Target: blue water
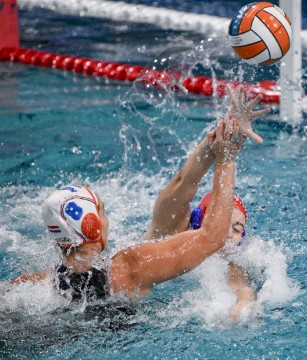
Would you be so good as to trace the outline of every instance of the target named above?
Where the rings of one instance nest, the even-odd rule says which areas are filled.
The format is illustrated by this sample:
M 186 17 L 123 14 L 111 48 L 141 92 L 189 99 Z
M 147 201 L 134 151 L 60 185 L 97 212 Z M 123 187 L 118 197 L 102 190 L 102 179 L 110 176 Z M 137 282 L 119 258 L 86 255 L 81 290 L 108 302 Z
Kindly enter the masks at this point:
M 280 121 L 278 108 L 273 108 L 270 116 L 255 123 L 255 129 L 265 139 L 262 147 L 248 140 L 238 160 L 236 189 L 247 205 L 249 215 L 247 231 L 248 239 L 233 257 L 247 269 L 258 292 L 257 311 L 253 318 L 233 325 L 226 323 L 226 313 L 235 300 L 224 280 L 225 262 L 218 256 L 213 256 L 192 272 L 155 288 L 152 295 L 134 305 L 125 305 L 125 311 L 113 300 L 106 304 L 70 305 L 53 290 L 51 284 L 25 285 L 13 289 L 2 283 L 0 287 L 0 357 L 6 359 L 300 359 L 306 358 L 306 218 L 307 171 L 306 135 L 302 126 L 294 128 Z M 226 100 L 201 98 L 163 91 L 142 88 L 140 83 L 130 84 L 23 65 L 0 63 L 0 197 L 1 201 L 0 216 L 0 279 L 6 281 L 26 272 L 55 266 L 59 256 L 45 233 L 41 219 L 41 204 L 54 188 L 70 182 L 87 184 L 103 197 L 110 222 L 110 255 L 122 248 L 136 243 L 148 224 L 155 198 L 175 173 L 198 141 L 227 107 Z M 191 40 L 198 46 L 203 39 L 200 35 L 162 30 L 157 27 L 59 15 L 46 10 L 24 10 L 20 12 L 21 46 L 106 60 L 145 65 L 149 63 L 163 51 L 170 48 L 178 68 L 185 72 L 182 62 L 183 57 L 191 66 L 196 55 L 186 58 L 186 53 L 172 47 L 191 46 Z M 266 78 L 277 80 L 278 66 L 258 70 L 239 64 L 229 53 L 223 39 L 217 39 L 213 45 L 202 43 L 206 54 L 211 53 L 211 70 L 203 63 L 193 68 L 205 73 L 252 82 Z M 210 188 L 213 175 L 211 171 L 202 183 L 194 203 Z M 210 1 L 211 14 L 222 15 L 221 2 L 227 10 L 229 2 Z M 201 1 L 188 3 L 207 13 L 208 2 L 201 8 Z M 174 9 L 187 10 L 188 4 L 171 2 Z M 303 64 L 306 68 L 306 49 L 303 49 Z M 216 58 L 215 47 L 221 53 Z M 232 6 L 243 3 L 232 1 Z

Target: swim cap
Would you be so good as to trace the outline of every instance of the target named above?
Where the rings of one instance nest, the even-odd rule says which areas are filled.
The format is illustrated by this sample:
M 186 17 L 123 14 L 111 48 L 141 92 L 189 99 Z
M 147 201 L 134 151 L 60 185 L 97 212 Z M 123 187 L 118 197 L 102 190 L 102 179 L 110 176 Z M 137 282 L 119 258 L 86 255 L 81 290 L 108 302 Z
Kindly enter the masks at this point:
M 210 192 L 202 198 L 197 208 L 196 208 L 191 212 L 190 225 L 191 229 L 196 229 L 200 228 L 203 219 L 208 206 L 211 198 L 212 192 Z M 246 209 L 242 200 L 239 196 L 235 195 L 234 196 L 234 208 L 235 208 L 242 212 L 246 220 L 247 220 L 247 213 Z M 245 235 L 243 232 L 243 236 Z
M 42 216 L 45 224 L 51 236 L 60 247 L 64 248 L 68 248 L 72 246 L 81 246 L 90 242 L 92 243 L 99 242 L 103 248 L 105 247 L 102 238 L 101 232 L 102 228 L 98 213 L 98 200 L 94 193 L 84 186 L 67 186 L 67 187 L 57 190 L 44 202 Z

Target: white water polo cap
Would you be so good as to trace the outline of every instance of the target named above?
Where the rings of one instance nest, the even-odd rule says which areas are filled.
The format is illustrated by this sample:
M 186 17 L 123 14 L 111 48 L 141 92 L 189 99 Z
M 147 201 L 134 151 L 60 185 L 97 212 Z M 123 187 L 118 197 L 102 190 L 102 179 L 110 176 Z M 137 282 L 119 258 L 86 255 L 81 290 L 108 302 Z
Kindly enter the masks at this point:
M 60 247 L 64 248 L 68 248 L 72 246 L 80 246 L 90 243 L 99 242 L 103 248 L 105 247 L 102 238 L 102 227 L 98 212 L 98 201 L 96 195 L 86 187 L 82 186 L 68 186 L 61 189 L 57 190 L 49 197 L 44 201 L 42 216 L 45 224 L 51 236 Z

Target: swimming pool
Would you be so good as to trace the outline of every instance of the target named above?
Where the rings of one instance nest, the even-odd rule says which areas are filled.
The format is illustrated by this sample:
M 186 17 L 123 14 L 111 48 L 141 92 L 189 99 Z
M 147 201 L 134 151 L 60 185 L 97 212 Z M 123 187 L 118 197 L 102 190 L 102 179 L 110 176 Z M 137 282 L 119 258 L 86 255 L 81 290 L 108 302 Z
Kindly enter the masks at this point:
M 24 285 L 7 291 L 1 284 L 0 321 L 0 353 L 2 358 L 35 359 L 144 359 L 234 359 L 302 359 L 306 357 L 306 294 L 305 290 L 306 230 L 306 135 L 303 128 L 294 129 L 278 120 L 278 109 L 274 109 L 272 117 L 257 122 L 255 127 L 265 141 L 262 146 L 247 141 L 238 162 L 236 189 L 246 203 L 249 214 L 247 239 L 234 258 L 248 269 L 258 290 L 257 315 L 253 320 L 230 326 L 225 323 L 225 315 L 235 300 L 224 281 L 225 262 L 217 256 L 213 256 L 197 269 L 179 278 L 156 287 L 151 295 L 136 305 L 96 304 L 72 306 L 54 292 L 49 284 L 33 286 Z M 214 117 L 227 106 L 222 101 L 167 93 L 149 100 L 147 91 L 138 85 L 88 77 L 53 70 L 22 65 L 0 63 L 1 71 L 0 187 L 1 209 L 1 280 L 9 280 L 24 272 L 54 266 L 59 256 L 44 232 L 41 217 L 42 200 L 56 187 L 71 182 L 88 184 L 104 198 L 110 222 L 110 254 L 120 248 L 135 243 L 146 228 L 156 196 L 178 169 L 197 141 L 214 122 Z M 23 10 L 20 14 L 22 47 L 75 54 L 92 58 L 145 65 L 167 48 L 201 42 L 201 35 L 162 30 L 157 27 L 59 15 L 47 10 Z M 235 65 L 223 50 L 213 68 L 218 75 L 237 76 L 238 70 L 245 81 L 262 77 L 276 79 L 279 71 L 274 66 L 259 73 L 246 67 Z M 210 186 L 213 177 L 211 171 L 202 184 L 195 203 Z M 221 2 L 211 2 L 210 6 L 217 9 Z M 216 43 L 222 49 L 223 38 Z M 306 52 L 304 48 L 304 67 L 306 67 Z

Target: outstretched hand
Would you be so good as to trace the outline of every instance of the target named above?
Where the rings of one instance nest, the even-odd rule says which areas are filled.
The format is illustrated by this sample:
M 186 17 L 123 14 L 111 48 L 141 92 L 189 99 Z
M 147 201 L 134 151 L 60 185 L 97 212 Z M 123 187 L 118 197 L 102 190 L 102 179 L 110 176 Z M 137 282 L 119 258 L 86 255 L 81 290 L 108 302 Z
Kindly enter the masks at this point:
M 271 108 L 265 108 L 260 110 L 254 111 L 253 110 L 260 102 L 262 99 L 262 95 L 258 95 L 256 98 L 245 104 L 245 96 L 243 86 L 239 86 L 237 93 L 233 88 L 228 87 L 228 91 L 230 96 L 230 101 L 231 105 L 228 113 L 228 117 L 232 118 L 239 126 L 239 131 L 241 134 L 245 134 L 260 144 L 263 144 L 263 139 L 257 134 L 253 131 L 251 126 L 253 121 L 258 117 L 263 115 L 269 112 Z
M 241 133 L 241 137 L 238 141 L 239 129 L 239 125 L 230 118 L 221 120 L 218 124 L 218 126 L 207 134 L 208 139 L 211 146 L 211 151 L 217 163 L 221 163 L 223 164 L 236 158 L 239 152 L 241 145 L 245 142 L 246 135 Z

